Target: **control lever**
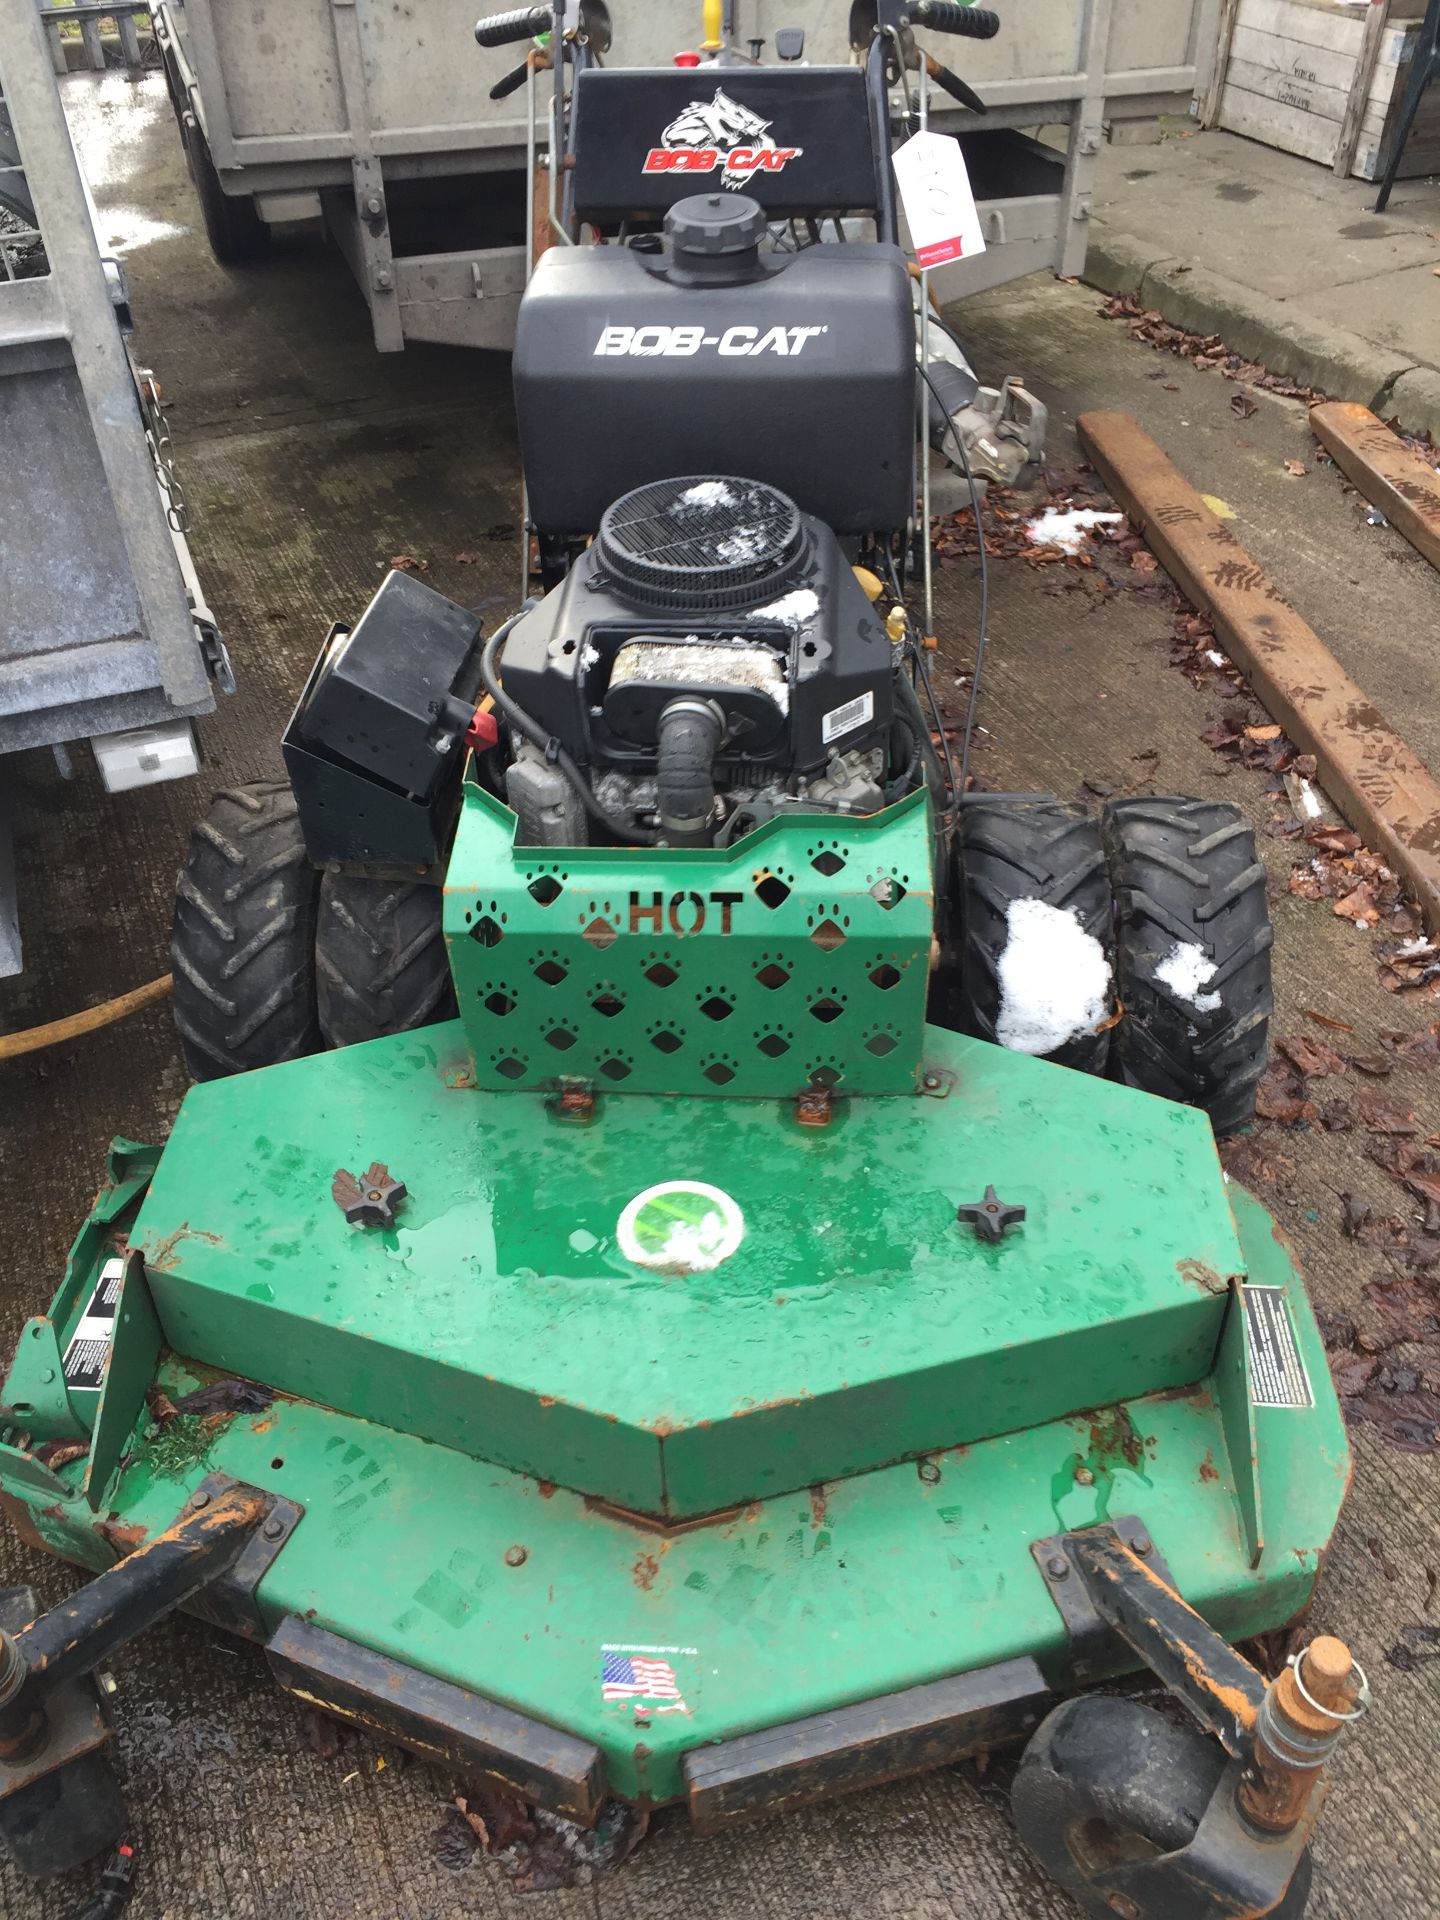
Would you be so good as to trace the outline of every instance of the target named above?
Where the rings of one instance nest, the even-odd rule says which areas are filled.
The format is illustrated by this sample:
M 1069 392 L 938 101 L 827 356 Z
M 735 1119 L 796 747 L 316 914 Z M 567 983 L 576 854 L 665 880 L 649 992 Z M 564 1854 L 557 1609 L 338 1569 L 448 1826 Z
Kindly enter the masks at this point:
M 510 70 L 491 87 L 489 97 L 492 101 L 506 98 L 524 85 L 533 65 L 537 71 L 549 70 L 550 64 L 549 55 L 542 49 L 536 47 L 526 59 Z
M 782 62 L 796 62 L 803 58 L 805 47 L 805 30 L 801 28 L 783 28 L 776 30 L 774 37 L 776 55 Z
M 930 80 L 944 90 L 961 105 L 980 115 L 988 114 L 988 107 L 981 97 L 951 70 L 926 53 L 921 57 Z

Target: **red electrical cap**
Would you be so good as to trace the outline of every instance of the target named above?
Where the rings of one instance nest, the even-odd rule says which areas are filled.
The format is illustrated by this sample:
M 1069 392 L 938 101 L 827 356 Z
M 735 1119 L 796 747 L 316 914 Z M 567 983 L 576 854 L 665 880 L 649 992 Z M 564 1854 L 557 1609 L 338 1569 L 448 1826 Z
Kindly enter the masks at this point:
M 465 745 L 473 751 L 482 752 L 492 748 L 498 743 L 498 724 L 493 711 L 477 710 L 473 716 L 464 736 Z
M 678 52 L 673 57 L 673 64 L 679 68 L 696 68 L 701 64 L 700 55 L 695 52 Z

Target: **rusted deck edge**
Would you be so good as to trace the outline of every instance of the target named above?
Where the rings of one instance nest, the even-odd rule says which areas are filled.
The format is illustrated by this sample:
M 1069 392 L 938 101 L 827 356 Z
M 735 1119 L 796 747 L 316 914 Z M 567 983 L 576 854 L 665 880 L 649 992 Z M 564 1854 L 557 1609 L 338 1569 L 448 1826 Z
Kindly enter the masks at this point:
M 1310 409 L 1311 428 L 1346 476 L 1432 566 L 1440 570 L 1440 475 L 1409 449 L 1371 410 L 1354 403 L 1328 402 Z
M 1184 594 L 1211 615 L 1227 650 L 1247 676 L 1257 696 L 1300 749 L 1316 755 L 1321 783 L 1349 822 L 1400 874 L 1415 896 L 1431 934 L 1440 934 L 1440 784 L 1269 578 L 1132 417 L 1117 412 L 1089 412 L 1076 420 L 1080 442 L 1113 494 Z

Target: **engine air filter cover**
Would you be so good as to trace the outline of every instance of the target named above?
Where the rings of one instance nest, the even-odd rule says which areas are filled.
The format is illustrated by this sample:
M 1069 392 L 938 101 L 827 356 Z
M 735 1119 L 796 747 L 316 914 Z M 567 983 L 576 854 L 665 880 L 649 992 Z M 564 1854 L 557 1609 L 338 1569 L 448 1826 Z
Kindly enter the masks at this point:
M 784 493 L 759 481 L 727 476 L 689 476 L 652 483 L 624 495 L 607 509 L 600 523 L 597 545 L 601 569 L 626 599 L 648 606 L 686 610 L 745 609 L 769 600 L 799 571 L 806 554 L 806 537 L 799 509 Z

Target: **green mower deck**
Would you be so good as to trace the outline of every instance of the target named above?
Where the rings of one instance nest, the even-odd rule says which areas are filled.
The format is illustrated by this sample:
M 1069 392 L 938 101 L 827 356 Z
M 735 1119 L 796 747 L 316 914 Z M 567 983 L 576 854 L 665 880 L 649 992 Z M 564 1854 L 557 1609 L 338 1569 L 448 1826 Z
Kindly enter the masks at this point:
M 228 1623 L 264 1641 L 286 1685 L 428 1751 L 473 1759 L 583 1820 L 608 1793 L 657 1803 L 685 1796 L 704 1823 L 1024 1734 L 1041 1715 L 1045 1691 L 1088 1680 L 1031 1546 L 1104 1520 L 1139 1522 L 1182 1597 L 1231 1640 L 1288 1622 L 1309 1598 L 1349 1475 L 1343 1425 L 1301 1279 L 1264 1210 L 1223 1178 L 1207 1122 L 1196 1112 L 933 1028 L 925 1031 L 923 1093 L 835 1104 L 827 1126 L 801 1126 L 792 1103 L 601 1095 L 585 1120 L 542 1092 L 476 1090 L 458 1021 L 192 1089 L 134 1221 L 153 1155 L 120 1154 L 49 1317 L 27 1327 L 2 1402 L 30 1437 L 0 1448 L 0 1489 L 25 1535 L 94 1570 L 168 1527 L 207 1475 L 225 1475 L 297 1503 L 301 1516 L 259 1560 Z M 701 1271 L 653 1270 L 619 1251 L 616 1222 L 636 1195 L 669 1180 L 721 1189 L 744 1221 L 735 1251 Z M 102 1393 L 68 1392 L 52 1378 L 119 1230 L 132 1246 Z M 334 1172 L 384 1161 L 409 1190 L 391 1230 L 348 1226 L 330 1194 Z M 149 1405 L 234 1375 L 275 1391 L 262 1409 L 154 1419 Z M 1026 1218 L 992 1245 L 955 1215 L 990 1186 Z M 88 1457 L 49 1469 L 34 1449 L 67 1434 L 89 1438 Z

